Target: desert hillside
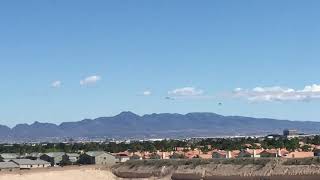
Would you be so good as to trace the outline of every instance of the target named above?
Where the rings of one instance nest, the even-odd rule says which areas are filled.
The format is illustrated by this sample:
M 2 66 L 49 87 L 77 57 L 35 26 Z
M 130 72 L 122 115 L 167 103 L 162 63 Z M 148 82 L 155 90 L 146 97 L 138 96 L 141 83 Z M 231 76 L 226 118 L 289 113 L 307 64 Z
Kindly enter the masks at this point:
M 288 179 L 303 178 L 314 178 L 319 179 L 320 175 L 320 158 L 296 159 L 258 158 L 260 159 L 247 158 L 249 159 L 221 159 L 203 160 L 199 159 L 185 160 L 157 160 L 135 161 L 128 161 L 127 163 L 116 166 L 115 165 L 112 171 L 117 177 L 126 178 L 150 178 L 157 177 L 177 180 L 182 179 L 191 179 L 195 180 L 204 179 L 222 179 L 236 177 L 242 177 L 246 179 L 267 177 L 267 179 L 278 179 L 278 177 L 291 177 Z

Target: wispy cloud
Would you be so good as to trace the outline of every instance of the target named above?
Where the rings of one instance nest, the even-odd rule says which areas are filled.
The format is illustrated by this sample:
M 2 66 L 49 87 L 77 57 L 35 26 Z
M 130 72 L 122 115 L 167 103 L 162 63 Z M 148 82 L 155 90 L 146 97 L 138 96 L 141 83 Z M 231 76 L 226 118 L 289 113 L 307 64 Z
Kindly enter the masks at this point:
M 95 75 L 87 77 L 80 81 L 80 85 L 84 86 L 94 84 L 101 80 L 101 77 L 97 75 Z
M 57 88 L 61 87 L 62 83 L 61 81 L 57 80 L 55 82 L 54 80 L 51 84 L 52 89 L 53 88 Z
M 168 95 L 173 96 L 186 96 L 190 97 L 195 96 L 199 96 L 203 95 L 204 91 L 202 89 L 198 89 L 194 87 L 182 87 L 184 88 L 179 88 L 172 90 L 168 92 Z
M 142 95 L 147 96 L 153 95 L 152 94 L 152 92 L 148 90 L 147 90 L 143 92 Z
M 308 101 L 316 99 L 320 99 L 320 85 L 314 84 L 313 85 L 307 86 L 306 86 L 302 89 L 285 88 L 283 87 L 278 86 L 266 87 L 257 87 L 252 89 L 248 89 L 236 88 L 233 92 L 233 96 L 236 97 L 240 98 L 244 98 L 250 101 Z

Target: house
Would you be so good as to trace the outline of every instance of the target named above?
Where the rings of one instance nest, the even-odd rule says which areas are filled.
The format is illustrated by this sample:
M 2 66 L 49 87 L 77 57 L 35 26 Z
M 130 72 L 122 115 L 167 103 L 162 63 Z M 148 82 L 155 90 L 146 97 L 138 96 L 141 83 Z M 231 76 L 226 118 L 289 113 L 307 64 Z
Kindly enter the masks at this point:
M 288 158 L 303 158 L 314 157 L 314 152 L 302 152 L 294 151 L 296 152 L 291 152 L 289 153 L 285 156 L 283 157 Z
M 12 162 L 0 162 L 0 171 L 10 171 L 19 170 L 19 166 L 16 164 Z
M 52 152 L 50 153 L 46 153 L 40 156 L 40 159 L 51 163 L 51 167 L 52 166 L 60 165 L 62 160 L 63 155 L 65 155 L 65 153 L 63 152 Z
M 81 155 L 79 160 L 80 164 L 88 164 L 105 165 L 112 165 L 116 164 L 117 160 L 116 157 L 109 153 L 107 153 L 103 151 L 89 151 L 91 152 L 87 152 Z
M 9 162 L 10 160 L 20 158 L 20 155 L 19 155 L 15 153 L 4 153 L 0 154 L 0 160 L 3 162 Z
M 285 129 L 283 132 L 283 136 L 289 139 L 292 138 L 297 137 L 299 134 L 297 130 L 291 129 L 292 130 L 288 129 Z
M 122 163 L 127 161 L 130 160 L 130 156 L 129 156 L 126 154 L 120 153 L 115 156 L 117 160 L 117 162 Z
M 79 163 L 79 161 L 80 155 L 76 153 L 67 153 L 62 156 L 62 161 L 64 165 L 74 165 Z
M 289 152 L 285 149 L 267 149 L 269 150 L 265 150 L 260 153 L 260 156 L 263 157 L 282 157 L 288 154 Z
M 246 158 L 248 157 L 257 158 L 261 157 L 260 153 L 264 150 L 261 149 L 247 149 L 240 151 L 240 152 L 238 156 L 240 158 Z
M 14 160 L 9 161 L 14 163 L 21 169 L 29 169 L 42 168 L 46 168 L 51 166 L 51 163 L 46 161 L 40 160 L 21 159 L 12 159 Z

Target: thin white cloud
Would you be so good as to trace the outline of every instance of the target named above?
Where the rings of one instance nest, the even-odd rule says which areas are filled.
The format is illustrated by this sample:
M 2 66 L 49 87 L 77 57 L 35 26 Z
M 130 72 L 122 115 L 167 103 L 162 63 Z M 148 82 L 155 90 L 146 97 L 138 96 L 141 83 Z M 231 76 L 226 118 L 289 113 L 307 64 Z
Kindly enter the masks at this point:
M 57 80 L 55 82 L 54 80 L 51 84 L 52 89 L 53 88 L 57 88 L 61 87 L 62 83 L 61 81 Z
M 142 95 L 147 96 L 153 95 L 152 94 L 152 92 L 148 90 L 147 90 L 143 92 Z
M 101 80 L 101 77 L 97 75 L 95 75 L 87 77 L 80 81 L 80 85 L 82 85 L 82 86 L 94 84 Z
M 168 95 L 173 96 L 185 96 L 190 97 L 195 96 L 199 96 L 203 95 L 204 91 L 200 89 L 198 89 L 194 87 L 184 87 L 182 88 L 175 89 L 173 90 L 168 92 Z
M 316 99 L 320 99 L 320 85 L 314 84 L 312 84 L 314 85 L 306 86 L 302 89 L 298 89 L 279 87 L 281 86 L 265 87 L 257 87 L 252 89 L 248 89 L 236 88 L 233 92 L 234 97 L 238 97 L 247 99 L 250 101 L 307 101 Z

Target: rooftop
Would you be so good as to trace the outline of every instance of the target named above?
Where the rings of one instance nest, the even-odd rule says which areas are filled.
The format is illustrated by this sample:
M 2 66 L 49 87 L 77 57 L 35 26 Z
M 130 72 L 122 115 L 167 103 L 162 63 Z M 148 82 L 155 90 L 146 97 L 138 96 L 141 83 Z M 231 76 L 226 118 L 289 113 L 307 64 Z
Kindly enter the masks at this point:
M 49 162 L 41 160 L 37 160 L 23 159 L 14 159 L 10 161 L 13 162 L 19 165 L 37 165 L 50 164 Z
M 0 162 L 0 169 L 14 168 L 18 168 L 20 167 L 16 164 L 12 162 Z
M 90 152 L 86 152 L 86 154 L 93 157 L 102 155 L 103 154 L 108 154 L 106 152 L 102 151 L 88 151 Z
M 49 152 L 51 153 L 46 153 L 47 156 L 52 157 L 57 157 L 62 156 L 66 153 L 62 152 Z

